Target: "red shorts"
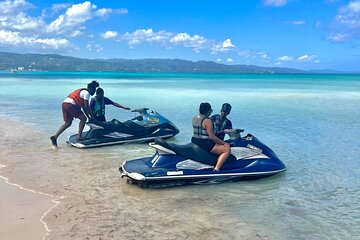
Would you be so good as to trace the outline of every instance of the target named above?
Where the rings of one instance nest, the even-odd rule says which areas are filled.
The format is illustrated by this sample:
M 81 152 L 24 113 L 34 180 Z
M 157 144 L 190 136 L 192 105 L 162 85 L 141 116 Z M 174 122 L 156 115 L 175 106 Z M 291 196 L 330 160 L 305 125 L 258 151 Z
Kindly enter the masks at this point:
M 62 108 L 63 118 L 65 122 L 72 122 L 74 118 L 79 118 L 82 116 L 84 116 L 84 114 L 81 109 L 82 108 L 77 105 L 74 105 L 70 103 L 63 102 L 62 104 Z

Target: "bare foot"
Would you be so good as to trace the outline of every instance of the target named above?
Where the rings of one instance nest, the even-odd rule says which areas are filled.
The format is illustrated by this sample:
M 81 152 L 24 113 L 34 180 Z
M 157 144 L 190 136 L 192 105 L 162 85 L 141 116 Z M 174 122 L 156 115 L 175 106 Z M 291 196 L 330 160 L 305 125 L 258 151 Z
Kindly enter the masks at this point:
M 58 150 L 60 148 L 53 146 L 48 149 L 52 150 Z
M 56 140 L 55 136 L 51 136 L 50 139 L 53 146 L 54 147 L 57 149 L 58 147 L 57 142 L 57 138 Z

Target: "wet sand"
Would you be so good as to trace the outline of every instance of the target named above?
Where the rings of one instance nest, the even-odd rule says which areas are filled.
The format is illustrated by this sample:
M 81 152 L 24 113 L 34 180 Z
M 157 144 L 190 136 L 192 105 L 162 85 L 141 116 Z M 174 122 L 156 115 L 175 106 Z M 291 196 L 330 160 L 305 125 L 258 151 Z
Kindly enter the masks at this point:
M 232 216 L 230 208 L 224 204 L 221 193 L 208 186 L 197 186 L 156 189 L 143 189 L 127 184 L 125 180 L 120 178 L 118 167 L 125 160 L 148 155 L 154 152 L 150 149 L 141 145 L 126 145 L 86 150 L 76 149 L 66 146 L 64 138 L 71 133 L 65 132 L 64 137 L 59 139 L 60 150 L 49 150 L 50 142 L 48 138 L 51 134 L 32 129 L 21 123 L 0 118 L 0 134 L 4 137 L 0 140 L 1 164 L 7 167 L 0 169 L 2 175 L 12 182 L 32 190 L 50 195 L 51 197 L 40 194 L 19 192 L 24 191 L 14 186 L 6 186 L 0 183 L 1 197 L 1 205 L 12 203 L 16 205 L 14 216 L 15 222 L 6 217 L 7 214 L 0 214 L 1 229 L 9 234 L 7 239 L 22 239 L 10 235 L 15 232 L 24 236 L 31 235 L 20 224 L 22 220 L 22 212 L 26 212 L 31 209 L 33 213 L 26 218 L 33 236 L 41 236 L 47 239 L 227 239 L 277 239 L 256 226 L 251 225 L 244 220 Z M 47 226 L 47 231 L 38 218 L 43 215 L 48 211 L 42 219 Z M 54 200 L 59 201 L 55 208 Z M 20 201 L 19 207 L 15 201 Z
M 49 233 L 46 224 L 43 220 L 43 218 L 46 214 L 55 204 L 51 197 L 46 197 L 41 194 L 20 188 L 21 186 L 11 184 L 4 179 L 0 179 L 0 188 L 1 192 L 0 205 L 0 211 L 1 215 L 0 220 L 0 239 L 17 240 L 21 239 L 36 240 L 41 239 Z

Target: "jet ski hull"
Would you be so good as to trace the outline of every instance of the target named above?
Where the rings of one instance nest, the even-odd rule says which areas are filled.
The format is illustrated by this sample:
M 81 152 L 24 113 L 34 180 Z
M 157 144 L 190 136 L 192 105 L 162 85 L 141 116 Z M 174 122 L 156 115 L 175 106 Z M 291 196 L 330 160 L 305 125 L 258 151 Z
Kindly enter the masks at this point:
M 213 171 L 214 163 L 210 158 L 214 157 L 216 162 L 216 156 L 207 156 L 207 153 L 195 148 L 195 150 L 190 148 L 195 146 L 181 146 L 173 144 L 159 143 L 151 143 L 149 144 L 158 150 L 152 157 L 142 158 L 133 160 L 125 161 L 119 169 L 121 173 L 122 177 L 127 177 L 129 183 L 135 184 L 141 187 L 164 187 L 194 184 L 210 184 L 228 182 L 234 182 L 246 180 L 254 180 L 274 175 L 286 170 L 286 166 L 280 161 L 272 150 L 260 142 L 259 140 L 252 136 L 251 138 L 238 139 L 232 143 L 232 150 L 234 153 L 223 166 L 221 170 L 217 172 Z M 205 162 L 201 159 L 194 160 L 188 157 L 192 155 L 196 158 L 196 151 L 200 151 L 198 156 L 205 156 Z M 188 154 L 188 156 L 182 156 Z
M 133 172 L 129 172 L 128 166 L 129 162 L 139 167 L 139 165 L 143 165 L 147 166 L 147 163 L 153 159 L 151 158 L 146 158 L 125 162 L 119 169 L 123 177 L 127 177 L 127 183 L 134 184 L 146 188 L 167 187 L 187 185 L 195 185 L 212 184 L 228 182 L 234 182 L 251 180 L 255 180 L 271 176 L 277 174 L 286 170 L 285 168 L 271 171 L 255 171 L 251 172 L 241 171 L 221 171 L 218 173 L 214 173 L 214 171 L 210 168 L 206 170 L 194 171 L 193 173 L 180 170 L 169 171 L 166 169 L 157 169 L 157 174 L 153 172 L 153 176 L 146 174 L 147 176 L 141 174 L 137 174 Z M 149 167 L 146 171 L 155 171 Z
M 109 136 L 104 136 L 104 134 L 101 138 L 97 138 L 85 137 L 90 134 L 89 132 L 85 132 L 84 134 L 83 132 L 83 138 L 81 141 L 77 141 L 77 135 L 74 135 L 70 136 L 67 142 L 70 145 L 77 148 L 91 148 L 121 144 L 138 143 L 144 143 L 149 142 L 153 140 L 158 137 L 166 139 L 174 136 L 178 133 L 159 134 L 138 136 L 127 136 L 121 133 L 113 132 L 109 133 Z
M 158 113 L 153 111 L 149 113 L 147 112 L 147 108 L 132 110 L 141 114 L 141 115 L 125 122 L 121 122 L 115 119 L 108 122 L 100 122 L 92 119 L 87 123 L 90 127 L 89 131 L 83 133 L 81 140 L 77 141 L 77 135 L 75 134 L 69 137 L 67 143 L 72 146 L 78 148 L 90 148 L 120 144 L 131 143 L 140 143 L 149 142 L 157 138 L 169 138 L 178 134 L 179 130 L 173 123 Z

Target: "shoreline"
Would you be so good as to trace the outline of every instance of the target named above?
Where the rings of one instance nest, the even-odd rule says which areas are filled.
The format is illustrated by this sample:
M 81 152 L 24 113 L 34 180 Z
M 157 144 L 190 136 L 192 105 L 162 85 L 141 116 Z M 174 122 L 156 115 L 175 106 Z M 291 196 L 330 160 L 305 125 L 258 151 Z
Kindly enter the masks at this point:
M 0 165 L 0 188 L 3 196 L 0 199 L 1 212 L 0 217 L 0 230 L 2 237 L 8 240 L 29 239 L 27 240 L 45 239 L 51 231 L 44 219 L 48 213 L 60 203 L 59 198 L 54 196 L 31 189 L 25 188 L 18 184 L 12 182 L 5 176 L 1 175 L 2 171 L 1 170 L 7 167 L 4 165 Z

